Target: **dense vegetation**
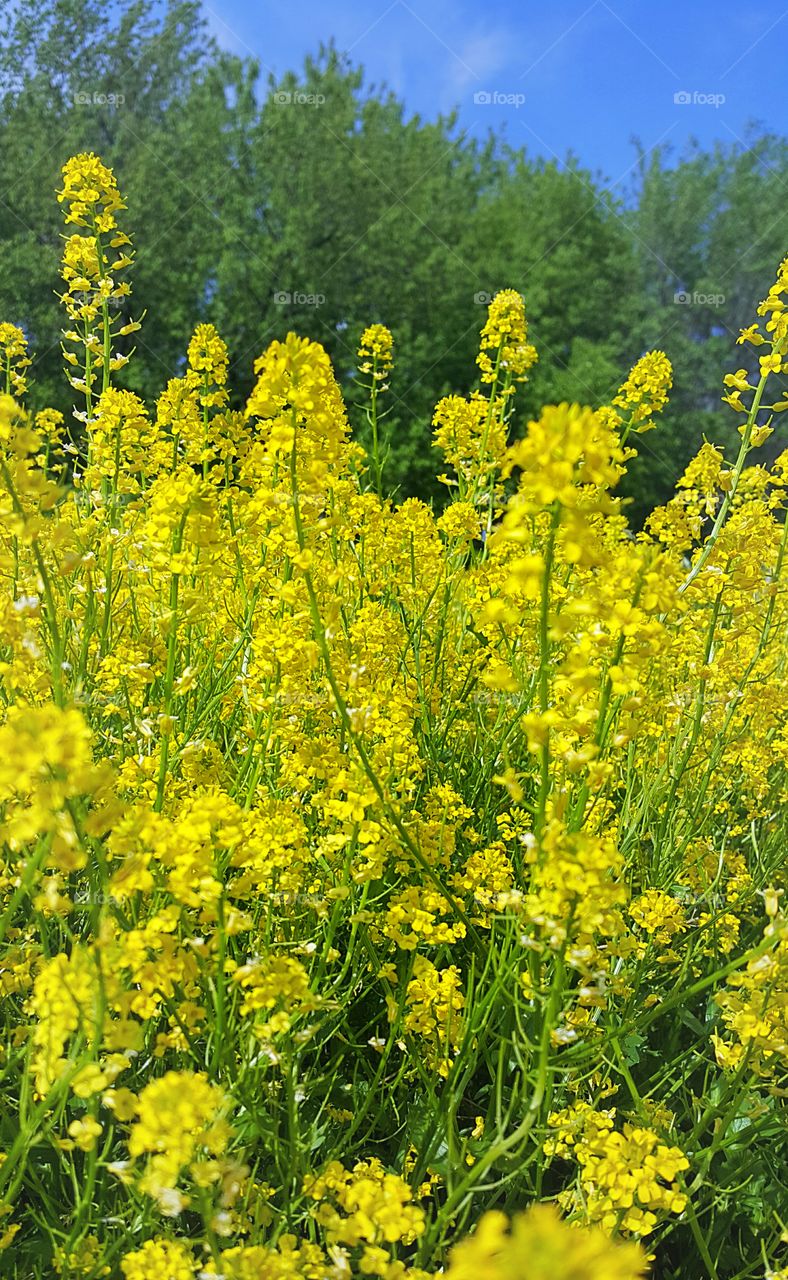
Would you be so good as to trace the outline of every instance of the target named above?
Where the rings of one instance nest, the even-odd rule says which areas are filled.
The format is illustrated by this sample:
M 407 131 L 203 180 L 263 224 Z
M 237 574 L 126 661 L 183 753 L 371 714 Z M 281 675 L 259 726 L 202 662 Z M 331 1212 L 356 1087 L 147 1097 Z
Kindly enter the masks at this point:
M 739 339 L 739 356 L 721 386 L 736 445 L 728 456 L 706 441 L 635 537 L 618 493 L 630 463 L 663 429 L 673 371 L 664 351 L 646 352 L 597 409 L 561 401 L 519 421 L 518 396 L 532 396 L 539 367 L 520 293 L 503 289 L 477 317 L 477 389 L 438 400 L 429 450 L 451 499 L 440 507 L 385 497 L 397 344 L 379 322 L 361 332 L 356 387 L 371 448 L 361 449 L 325 348 L 292 332 L 263 350 L 248 397 L 232 401 L 228 347 L 210 322 L 185 335 L 150 402 L 126 388 L 145 349 L 163 360 L 176 321 L 137 312 L 131 222 L 111 170 L 89 152 L 68 160 L 61 177 L 63 352 L 75 416 L 29 406 L 27 334 L 6 320 L 0 326 L 0 1266 L 12 1280 L 351 1280 L 638 1280 L 787 1280 L 785 1098 L 788 1093 L 788 923 L 786 919 L 786 449 L 767 457 L 788 402 L 779 388 L 788 363 L 788 258 Z M 569 309 L 579 283 L 569 273 L 560 292 Z M 185 211 L 176 240 L 188 242 L 195 209 Z
M 431 408 L 443 393 L 463 390 L 484 308 L 476 299 L 512 286 L 527 296 L 532 333 L 543 355 L 517 411 L 522 415 L 563 399 L 600 406 L 614 393 L 620 372 L 647 349 L 664 348 L 674 365 L 674 391 L 658 440 L 647 441 L 626 483 L 635 524 L 666 497 L 704 434 L 727 445 L 735 441 L 718 395 L 730 348 L 788 243 L 788 149 L 783 139 L 765 136 L 676 159 L 658 151 L 641 159 L 630 188 L 611 190 L 575 162 L 560 165 L 511 150 L 499 139 L 480 144 L 463 135 L 453 119 L 410 120 L 394 95 L 364 87 L 360 71 L 330 49 L 278 84 L 262 84 L 254 65 L 220 51 L 206 36 L 196 3 L 110 5 L 102 0 L 30 0 L 8 7 L 0 40 L 0 315 L 22 327 L 36 350 L 31 402 L 71 410 L 59 363 L 59 335 L 51 303 L 61 233 L 49 196 L 67 155 L 93 149 L 122 171 L 137 242 L 136 296 L 149 315 L 123 385 L 150 398 L 182 358 L 183 335 L 207 317 L 217 324 L 229 346 L 236 408 L 251 389 L 253 355 L 291 329 L 318 337 L 332 359 L 345 395 L 358 402 L 351 377 L 359 334 L 372 319 L 390 326 L 397 340 L 398 362 L 390 399 L 391 455 L 387 482 L 401 495 L 435 496 L 429 446 Z

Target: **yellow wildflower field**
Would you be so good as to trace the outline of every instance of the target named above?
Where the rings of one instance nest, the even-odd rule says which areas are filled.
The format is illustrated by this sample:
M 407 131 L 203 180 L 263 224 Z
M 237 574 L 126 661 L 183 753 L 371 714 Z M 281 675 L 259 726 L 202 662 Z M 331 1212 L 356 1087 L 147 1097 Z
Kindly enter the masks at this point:
M 9 322 L 0 325 L 0 624 L 1 1018 L 0 1273 L 21 1279 L 206 1280 L 378 1277 L 382 1280 L 605 1280 L 788 1277 L 785 1099 L 788 1088 L 788 935 L 786 923 L 786 450 L 766 466 L 761 449 L 788 406 L 771 387 L 788 367 L 788 260 L 782 263 L 723 392 L 742 425 L 735 459 L 706 441 L 665 504 L 635 533 L 615 488 L 670 395 L 671 366 L 663 352 L 645 353 L 605 407 L 556 404 L 515 430 L 516 393 L 535 361 L 522 297 L 511 289 L 492 298 L 480 337 L 476 389 L 436 405 L 433 444 L 449 498 L 442 508 L 385 496 L 386 406 L 397 341 L 378 323 L 362 335 L 358 376 L 367 391 L 368 452 L 354 438 L 338 381 L 320 344 L 292 334 L 260 355 L 249 402 L 233 409 L 227 346 L 210 323 L 184 337 L 185 361 L 150 406 L 122 384 L 140 323 L 129 309 L 134 250 L 115 176 L 94 154 L 77 155 L 63 169 L 63 357 L 77 403 L 73 426 L 54 411 L 27 412 L 28 337 Z

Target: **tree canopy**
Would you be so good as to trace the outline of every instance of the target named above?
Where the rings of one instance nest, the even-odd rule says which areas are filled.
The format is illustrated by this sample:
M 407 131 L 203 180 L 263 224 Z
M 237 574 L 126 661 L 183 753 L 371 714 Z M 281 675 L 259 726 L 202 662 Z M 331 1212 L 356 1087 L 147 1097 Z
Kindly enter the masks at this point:
M 107 4 L 97 0 L 32 0 L 6 13 L 0 44 L 0 317 L 23 327 L 35 352 L 33 402 L 69 410 L 72 396 L 61 374 L 59 310 L 54 299 L 62 234 L 52 194 L 67 156 L 92 149 L 117 171 L 127 196 L 137 249 L 132 313 L 147 312 L 126 377 L 129 388 L 153 395 L 183 358 L 193 325 L 210 317 L 229 343 L 239 395 L 251 388 L 254 359 L 271 340 L 295 329 L 324 343 L 352 404 L 356 346 L 363 327 L 377 320 L 391 327 L 396 341 L 386 479 L 399 494 L 431 492 L 430 416 L 441 394 L 465 390 L 488 298 L 502 287 L 524 293 L 534 342 L 541 355 L 522 411 L 549 400 L 599 404 L 608 399 L 636 359 L 649 347 L 664 348 L 676 369 L 672 406 L 660 430 L 645 439 L 630 481 L 635 521 L 664 496 L 705 433 L 735 439 L 736 421 L 720 402 L 722 375 L 734 365 L 733 342 L 767 288 L 788 242 L 788 211 L 781 196 L 788 171 L 788 143 L 761 135 L 676 158 L 662 150 L 641 157 L 633 188 L 624 201 L 572 158 L 561 164 L 511 149 L 494 135 L 482 143 L 464 133 L 453 115 L 428 121 L 409 115 L 395 94 L 366 85 L 362 70 L 329 45 L 279 81 L 264 82 L 254 61 L 231 55 L 216 46 L 193 0 Z

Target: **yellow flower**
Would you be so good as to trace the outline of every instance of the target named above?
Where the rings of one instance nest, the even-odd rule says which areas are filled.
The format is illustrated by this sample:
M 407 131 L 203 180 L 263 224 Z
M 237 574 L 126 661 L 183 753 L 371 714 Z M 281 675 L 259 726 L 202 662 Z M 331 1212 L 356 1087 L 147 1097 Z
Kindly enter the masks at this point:
M 452 1249 L 445 1274 L 446 1280 L 538 1280 L 638 1280 L 646 1274 L 647 1258 L 637 1245 L 613 1242 L 603 1230 L 578 1228 L 563 1223 L 553 1206 L 542 1205 L 517 1215 L 509 1222 L 505 1214 L 492 1210 L 483 1216 L 472 1234 Z
M 536 349 L 527 342 L 527 329 L 524 300 L 520 294 L 511 289 L 498 292 L 489 304 L 487 318 L 481 333 L 480 350 L 477 360 L 483 383 L 492 383 L 498 380 L 525 381 L 528 369 L 537 361 Z
M 24 395 L 27 389 L 27 383 L 24 371 L 32 363 L 27 353 L 27 340 L 22 330 L 11 324 L 3 322 L 0 326 L 0 378 L 4 377 L 5 385 L 2 389 L 8 394 L 20 398 Z
M 614 399 L 613 404 L 630 412 L 629 422 L 632 430 L 639 433 L 652 429 L 655 425 L 651 418 L 665 407 L 672 384 L 672 366 L 666 355 L 660 351 L 646 353 L 635 365 Z
M 441 970 L 425 957 L 417 956 L 413 966 L 413 977 L 407 986 L 405 1028 L 424 1039 L 428 1044 L 430 1065 L 440 1076 L 447 1077 L 451 1069 L 453 1057 L 460 1044 L 462 1029 L 462 1012 L 465 1001 L 461 986 L 460 970 L 453 965 Z
M 548 1125 L 557 1132 L 544 1143 L 547 1154 L 571 1157 L 579 1163 L 582 1198 L 579 1206 L 587 1222 L 598 1223 L 607 1231 L 621 1229 L 641 1237 L 651 1233 L 659 1223 L 661 1213 L 682 1213 L 687 1201 L 676 1180 L 678 1175 L 689 1168 L 689 1161 L 680 1149 L 663 1144 L 654 1130 L 625 1123 L 621 1132 L 613 1128 L 614 1112 L 596 1112 L 585 1103 L 577 1103 L 570 1109 L 548 1115 Z
M 199 379 L 201 389 L 199 396 L 200 404 L 204 407 L 220 407 L 227 403 L 228 396 L 224 389 L 227 381 L 228 359 L 228 351 L 226 345 L 212 324 L 201 324 L 195 330 L 190 341 L 187 354 L 189 367 Z
M 98 389 L 101 369 L 101 389 L 106 393 L 111 375 L 127 363 L 129 357 L 112 343 L 141 327 L 139 322 L 124 321 L 123 306 L 132 289 L 128 281 L 118 278 L 134 263 L 130 238 L 118 228 L 116 215 L 126 207 L 120 196 L 114 174 L 92 153 L 83 153 L 70 158 L 62 169 L 63 187 L 58 193 L 58 200 L 67 205 L 66 224 L 73 224 L 85 230 L 65 238 L 61 275 L 67 287 L 61 298 L 71 325 L 64 333 L 63 355 L 71 369 L 67 374 L 71 386 L 86 397 L 87 409 L 81 416 L 86 422 L 90 417 L 93 393 Z M 76 344 L 79 354 L 70 348 Z
M 63 187 L 57 194 L 59 202 L 68 204 L 66 221 L 105 232 L 112 230 L 115 225 L 114 214 L 125 207 L 119 193 L 114 175 L 94 153 L 81 153 L 68 160 L 62 169 Z
M 190 1250 L 187 1244 L 179 1241 L 163 1239 L 152 1239 L 146 1241 L 139 1249 L 125 1254 L 121 1260 L 120 1266 L 125 1280 L 191 1280 L 195 1273 L 195 1264 Z
M 685 912 L 678 901 L 662 891 L 654 889 L 645 892 L 630 904 L 628 912 L 637 925 L 648 934 L 653 935 L 656 941 L 662 943 L 670 943 L 675 936 L 686 928 Z
M 425 1231 L 425 1212 L 412 1202 L 414 1193 L 402 1177 L 386 1171 L 377 1159 L 355 1164 L 353 1171 L 348 1171 L 337 1161 L 332 1162 L 320 1175 L 307 1177 L 304 1184 L 305 1193 L 320 1204 L 313 1214 L 326 1230 L 328 1240 L 354 1246 L 360 1243 L 379 1244 L 411 1243 Z
M 366 328 L 362 334 L 358 351 L 361 372 L 371 374 L 375 380 L 383 380 L 391 369 L 393 362 L 393 338 L 390 330 L 381 324 L 375 324 Z
M 102 1134 L 102 1126 L 92 1117 L 88 1116 L 83 1120 L 73 1120 L 68 1127 L 68 1133 L 78 1148 L 84 1151 L 90 1151 L 95 1147 L 97 1139 Z
M 186 1071 L 168 1071 L 160 1078 L 152 1081 L 141 1090 L 137 1104 L 137 1120 L 131 1130 L 128 1145 L 131 1156 L 149 1155 L 147 1167 L 140 1181 L 140 1188 L 157 1199 L 164 1212 L 178 1212 L 187 1201 L 175 1190 L 180 1172 L 204 1151 L 218 1157 L 225 1149 L 231 1132 L 222 1114 L 225 1104 L 224 1094 L 217 1086 L 209 1083 L 205 1074 Z
M 77 1032 L 82 1031 L 88 1041 L 95 1032 L 101 1006 L 100 991 L 96 961 L 86 947 L 78 945 L 73 948 L 70 955 L 59 954 L 46 963 L 36 978 L 29 1004 L 36 1019 L 32 1032 L 33 1055 L 32 1064 L 37 1091 L 44 1097 L 68 1068 L 65 1054 L 68 1043 Z

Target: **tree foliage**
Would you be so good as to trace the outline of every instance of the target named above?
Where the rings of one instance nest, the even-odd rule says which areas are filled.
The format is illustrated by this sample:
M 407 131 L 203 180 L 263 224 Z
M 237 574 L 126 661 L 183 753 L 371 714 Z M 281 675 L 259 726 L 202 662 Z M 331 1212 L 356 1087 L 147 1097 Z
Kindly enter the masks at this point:
M 194 0 L 171 0 L 163 9 L 149 0 L 32 0 L 7 12 L 0 42 L 0 316 L 23 327 L 36 353 L 34 402 L 70 409 L 70 393 L 60 374 L 59 320 L 51 289 L 61 247 L 52 192 L 67 155 L 94 149 L 121 174 L 137 232 L 138 253 L 132 313 L 148 312 L 128 374 L 130 388 L 150 396 L 182 358 L 194 323 L 210 316 L 229 343 L 239 395 L 251 389 L 254 360 L 267 343 L 292 329 L 318 338 L 328 349 L 350 401 L 358 398 L 351 379 L 359 335 L 369 322 L 386 322 L 397 341 L 386 480 L 399 493 L 431 493 L 430 414 L 437 397 L 462 387 L 489 296 L 507 286 L 526 295 L 534 342 L 543 355 L 521 413 L 552 399 L 601 404 L 645 348 L 663 346 L 676 368 L 673 404 L 659 435 L 649 438 L 629 481 L 635 521 L 665 496 L 704 432 L 733 439 L 736 427 L 718 399 L 732 337 L 751 314 L 761 280 L 772 275 L 788 239 L 788 215 L 781 197 L 788 165 L 787 142 L 769 135 L 676 159 L 661 150 L 642 157 L 632 198 L 623 204 L 571 158 L 564 166 L 465 135 L 453 115 L 430 121 L 408 116 L 396 95 L 366 85 L 362 71 L 329 46 L 278 82 L 262 82 L 256 63 L 227 54 L 210 37 Z

